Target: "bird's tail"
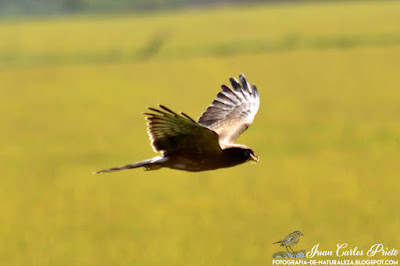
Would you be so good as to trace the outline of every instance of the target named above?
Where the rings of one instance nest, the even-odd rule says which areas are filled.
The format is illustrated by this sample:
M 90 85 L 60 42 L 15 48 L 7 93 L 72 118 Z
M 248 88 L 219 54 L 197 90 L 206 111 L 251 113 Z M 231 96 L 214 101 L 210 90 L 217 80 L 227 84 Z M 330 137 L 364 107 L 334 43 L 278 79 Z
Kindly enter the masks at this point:
M 129 169 L 141 167 L 145 167 L 145 170 L 155 170 L 161 168 L 161 165 L 154 163 L 162 162 L 164 158 L 165 157 L 159 156 L 156 157 L 138 162 L 108 169 L 103 170 L 95 172 L 93 172 L 93 174 L 97 174 L 104 173 L 112 172 Z
M 282 242 L 283 241 L 279 241 L 274 243 L 272 244 L 278 244 Z

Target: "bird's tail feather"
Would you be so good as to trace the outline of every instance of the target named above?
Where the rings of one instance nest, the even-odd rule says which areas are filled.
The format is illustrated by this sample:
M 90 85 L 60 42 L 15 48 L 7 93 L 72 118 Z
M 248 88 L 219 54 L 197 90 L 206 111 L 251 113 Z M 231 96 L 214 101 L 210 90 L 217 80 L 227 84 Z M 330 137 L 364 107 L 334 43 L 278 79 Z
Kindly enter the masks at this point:
M 282 242 L 283 241 L 279 241 L 272 244 L 277 244 Z
M 154 168 L 154 170 L 160 168 L 158 167 L 154 167 L 150 168 L 150 166 L 156 162 L 161 162 L 163 158 L 162 156 L 157 156 L 159 157 L 156 157 L 138 162 L 133 163 L 117 167 L 115 167 L 99 171 L 95 172 L 93 172 L 93 174 L 97 174 L 104 173 L 112 172 L 129 169 L 141 167 L 145 167 L 147 169 L 145 170 L 150 170 Z

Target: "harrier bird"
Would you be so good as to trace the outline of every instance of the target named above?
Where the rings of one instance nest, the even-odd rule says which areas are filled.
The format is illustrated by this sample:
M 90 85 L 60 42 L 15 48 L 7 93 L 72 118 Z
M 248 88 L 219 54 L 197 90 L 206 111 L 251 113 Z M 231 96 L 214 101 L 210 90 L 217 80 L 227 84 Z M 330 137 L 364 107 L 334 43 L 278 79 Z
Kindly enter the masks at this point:
M 230 167 L 252 160 L 257 162 L 258 158 L 252 150 L 246 146 L 233 143 L 251 124 L 259 108 L 259 95 L 255 85 L 250 86 L 243 74 L 239 74 L 240 84 L 235 78 L 230 78 L 232 88 L 222 84 L 222 91 L 218 93 L 217 97 L 200 117 L 197 122 L 184 113 L 178 114 L 163 105 L 159 105 L 159 109 L 153 108 L 147 108 L 153 112 L 146 113 L 148 132 L 153 149 L 157 152 L 161 152 L 161 156 L 122 166 L 99 171 L 94 173 L 102 173 L 142 167 L 146 170 L 155 170 L 165 167 L 180 170 L 195 172 Z
M 281 245 L 279 246 L 285 246 L 288 252 L 289 252 L 288 247 L 290 248 L 293 253 L 295 253 L 291 247 L 297 244 L 299 241 L 300 236 L 303 235 L 300 231 L 295 231 L 287 236 L 282 240 L 274 243 L 272 244 L 276 244 L 280 243 Z

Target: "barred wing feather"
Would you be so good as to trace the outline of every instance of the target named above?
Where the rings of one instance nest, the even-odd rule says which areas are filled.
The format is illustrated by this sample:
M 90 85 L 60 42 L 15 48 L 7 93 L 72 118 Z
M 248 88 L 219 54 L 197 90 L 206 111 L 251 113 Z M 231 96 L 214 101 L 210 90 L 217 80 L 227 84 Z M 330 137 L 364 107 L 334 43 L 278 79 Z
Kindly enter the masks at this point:
M 235 78 L 229 78 L 233 88 L 231 88 L 225 85 L 221 85 L 222 91 L 217 94 L 217 97 L 201 116 L 198 120 L 198 123 L 216 132 L 219 136 L 219 142 L 228 144 L 234 142 L 252 123 L 259 108 L 260 101 L 258 91 L 255 85 L 250 86 L 243 74 L 239 74 L 240 84 Z
M 187 152 L 199 154 L 207 152 L 216 152 L 221 151 L 218 140 L 218 135 L 212 130 L 197 123 L 191 118 L 185 114 L 179 115 L 162 105 L 159 105 L 160 109 L 151 108 L 147 108 L 154 113 L 145 113 L 148 117 L 148 132 L 151 142 L 153 148 L 156 152 L 160 152 L 164 155 L 179 152 Z

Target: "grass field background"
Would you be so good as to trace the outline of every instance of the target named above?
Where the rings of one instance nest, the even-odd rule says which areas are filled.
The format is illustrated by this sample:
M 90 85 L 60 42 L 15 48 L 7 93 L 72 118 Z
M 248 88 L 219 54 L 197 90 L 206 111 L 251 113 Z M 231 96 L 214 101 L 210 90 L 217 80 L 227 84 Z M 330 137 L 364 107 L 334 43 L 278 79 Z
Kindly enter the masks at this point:
M 400 3 L 395 1 L 259 5 L 195 10 L 186 10 L 127 16 L 89 16 L 0 21 L 0 111 L 1 115 L 0 242 L 0 265 L 269 265 L 273 253 L 283 249 L 271 244 L 296 230 L 305 233 L 295 249 L 309 249 L 319 242 L 322 250 L 336 250 L 336 244 L 345 242 L 366 250 L 377 242 L 391 248 L 400 248 L 399 182 L 400 164 Z M 139 169 L 104 175 L 91 175 L 94 171 L 155 156 L 149 144 L 142 112 L 161 103 L 177 111 L 183 111 L 195 118 L 207 107 L 228 78 L 243 73 L 260 91 L 261 107 L 253 125 L 237 141 L 253 148 L 260 158 L 260 162 L 211 172 L 189 173 L 165 169 L 147 173 Z

